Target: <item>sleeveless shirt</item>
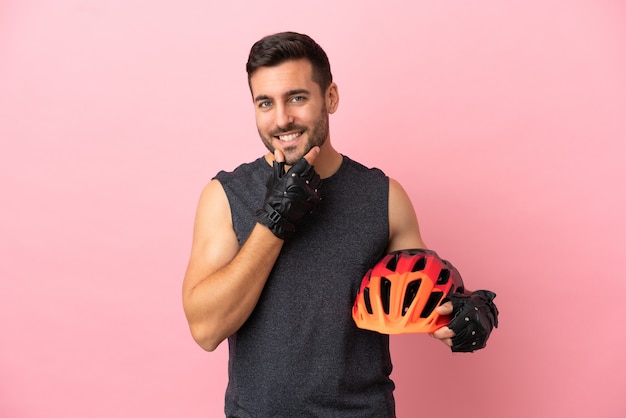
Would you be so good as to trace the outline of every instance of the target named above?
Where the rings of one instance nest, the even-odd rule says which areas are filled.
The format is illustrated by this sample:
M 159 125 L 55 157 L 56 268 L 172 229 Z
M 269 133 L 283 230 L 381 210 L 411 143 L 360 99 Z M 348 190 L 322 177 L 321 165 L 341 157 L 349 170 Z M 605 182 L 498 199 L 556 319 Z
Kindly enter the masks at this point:
M 364 166 L 345 156 L 337 173 L 322 181 L 322 200 L 318 208 L 284 245 L 269 277 L 257 305 L 249 318 L 239 330 L 229 338 L 229 379 L 225 399 L 225 412 L 228 417 L 395 417 L 389 336 L 357 328 L 351 317 L 352 306 L 364 274 L 384 255 L 389 236 L 388 213 L 389 180 L 381 170 Z M 219 172 L 215 177 L 225 189 L 231 210 L 233 226 L 240 245 L 244 243 L 255 225 L 254 214 L 264 201 L 266 182 L 272 168 L 262 156 L 253 162 L 241 165 L 232 172 Z

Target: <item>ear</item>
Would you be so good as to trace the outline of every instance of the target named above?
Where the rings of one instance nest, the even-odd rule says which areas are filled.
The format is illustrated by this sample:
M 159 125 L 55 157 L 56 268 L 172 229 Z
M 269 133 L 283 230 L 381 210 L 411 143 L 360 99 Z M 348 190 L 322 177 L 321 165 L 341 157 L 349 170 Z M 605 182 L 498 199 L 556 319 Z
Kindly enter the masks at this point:
M 339 95 L 337 86 L 333 81 L 327 89 L 325 97 L 327 110 L 329 114 L 333 114 L 337 110 L 339 103 Z

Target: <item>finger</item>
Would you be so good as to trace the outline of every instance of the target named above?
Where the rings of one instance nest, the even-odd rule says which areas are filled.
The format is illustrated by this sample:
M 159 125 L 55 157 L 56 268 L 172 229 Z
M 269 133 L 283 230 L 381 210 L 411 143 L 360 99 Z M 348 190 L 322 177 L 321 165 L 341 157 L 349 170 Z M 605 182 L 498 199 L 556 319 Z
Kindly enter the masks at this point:
M 452 347 L 452 339 L 450 338 L 439 338 L 433 333 L 432 333 L 428 335 L 432 336 L 430 337 L 437 339 L 448 346 L 448 347 Z
M 312 148 L 311 149 L 304 157 L 310 165 L 312 165 L 319 154 L 321 149 L 317 146 L 316 146 Z
M 276 162 L 285 162 L 285 158 L 284 155 L 282 151 L 278 149 L 275 149 L 274 154 L 274 158 Z
M 440 315 L 448 315 L 452 314 L 453 310 L 453 306 L 451 302 L 446 302 L 446 303 L 436 308 L 436 312 Z
M 433 333 L 433 336 L 438 339 L 443 340 L 450 339 L 456 335 L 453 330 L 452 330 L 446 326 L 440 328 Z

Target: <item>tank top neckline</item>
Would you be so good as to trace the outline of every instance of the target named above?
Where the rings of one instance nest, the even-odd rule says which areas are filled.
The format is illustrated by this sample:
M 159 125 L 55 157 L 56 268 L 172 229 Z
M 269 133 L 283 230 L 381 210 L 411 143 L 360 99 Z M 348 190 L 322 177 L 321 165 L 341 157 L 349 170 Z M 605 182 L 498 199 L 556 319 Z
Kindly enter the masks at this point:
M 342 162 L 336 172 L 330 176 L 321 180 L 324 182 L 332 181 L 333 179 L 338 177 L 346 168 L 350 159 L 350 158 L 343 154 L 341 154 L 342 158 Z M 266 171 L 271 170 L 272 166 L 268 164 L 267 159 L 266 161 L 265 156 L 262 156 L 257 159 L 257 163 L 262 165 Z

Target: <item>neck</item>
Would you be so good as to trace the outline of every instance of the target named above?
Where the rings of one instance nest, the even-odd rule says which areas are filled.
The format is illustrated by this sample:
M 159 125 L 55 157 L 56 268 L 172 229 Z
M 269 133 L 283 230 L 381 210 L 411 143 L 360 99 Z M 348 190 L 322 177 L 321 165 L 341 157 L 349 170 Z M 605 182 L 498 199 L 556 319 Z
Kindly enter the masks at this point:
M 329 138 L 320 149 L 320 153 L 317 157 L 313 165 L 314 165 L 316 171 L 322 179 L 330 177 L 337 172 L 341 165 L 343 160 L 342 155 L 333 148 Z

